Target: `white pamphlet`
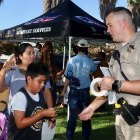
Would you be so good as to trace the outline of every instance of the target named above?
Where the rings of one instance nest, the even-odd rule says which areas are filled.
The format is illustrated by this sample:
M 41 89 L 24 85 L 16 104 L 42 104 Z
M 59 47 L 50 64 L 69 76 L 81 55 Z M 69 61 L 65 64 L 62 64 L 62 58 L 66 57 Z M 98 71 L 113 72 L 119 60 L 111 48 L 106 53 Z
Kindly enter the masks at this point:
M 111 74 L 111 73 L 108 67 L 100 67 L 100 68 L 102 72 L 105 77 L 109 76 L 110 78 Z
M 117 102 L 117 97 L 116 92 L 112 91 L 107 91 L 109 92 L 108 97 L 108 104 L 113 104 Z M 104 76 L 107 77 L 107 76 L 111 77 L 111 73 L 108 67 L 100 67 L 101 70 Z
M 41 136 L 41 140 L 53 140 L 55 134 L 56 126 L 53 128 L 52 129 L 49 125 L 48 127 L 48 122 L 43 122 L 42 131 Z

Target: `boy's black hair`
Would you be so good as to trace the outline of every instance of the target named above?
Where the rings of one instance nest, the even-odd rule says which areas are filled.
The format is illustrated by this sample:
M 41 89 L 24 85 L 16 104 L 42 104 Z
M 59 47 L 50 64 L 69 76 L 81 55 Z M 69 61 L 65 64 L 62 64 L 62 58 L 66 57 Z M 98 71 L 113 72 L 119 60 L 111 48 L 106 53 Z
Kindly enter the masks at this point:
M 105 20 L 107 16 L 111 13 L 115 13 L 123 11 L 129 15 L 131 18 L 132 16 L 132 14 L 130 10 L 124 7 L 115 7 L 115 8 L 108 10 L 105 14 L 105 18 L 104 18 Z
M 30 63 L 28 67 L 25 75 L 26 81 L 27 83 L 27 77 L 30 76 L 33 78 L 34 78 L 40 75 L 45 75 L 47 79 L 49 77 L 49 73 L 48 69 L 43 63 L 39 62 L 32 62 L 31 65 Z

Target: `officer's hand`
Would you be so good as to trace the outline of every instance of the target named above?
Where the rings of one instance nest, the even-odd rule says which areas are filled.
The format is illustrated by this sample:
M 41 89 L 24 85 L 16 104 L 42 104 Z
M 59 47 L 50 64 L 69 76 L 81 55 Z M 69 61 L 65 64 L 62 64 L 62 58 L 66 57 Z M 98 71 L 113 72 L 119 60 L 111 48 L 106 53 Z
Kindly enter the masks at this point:
M 112 90 L 112 85 L 114 81 L 115 80 L 111 77 L 103 77 L 101 82 L 99 82 L 99 83 L 101 90 Z

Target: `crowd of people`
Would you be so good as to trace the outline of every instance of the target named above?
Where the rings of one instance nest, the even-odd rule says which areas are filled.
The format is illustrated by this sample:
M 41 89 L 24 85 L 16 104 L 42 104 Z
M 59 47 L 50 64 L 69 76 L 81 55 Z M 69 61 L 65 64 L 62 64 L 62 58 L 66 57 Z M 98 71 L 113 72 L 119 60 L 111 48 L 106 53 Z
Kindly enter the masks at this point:
M 22 43 L 21 45 L 16 48 L 16 51 L 15 56 L 14 56 L 4 63 L 2 68 L 0 72 L 0 90 L 1 92 L 8 88 L 9 88 L 10 92 L 8 104 L 8 108 L 5 112 L 6 115 L 8 119 L 12 113 L 11 112 L 13 107 L 12 104 L 14 102 L 13 99 L 14 95 L 23 87 L 25 87 L 27 80 L 25 77 L 28 66 L 35 61 L 35 53 L 34 49 L 32 45 L 28 43 Z M 52 109 L 55 115 L 55 109 L 53 105 L 53 102 L 51 92 L 51 86 L 50 81 L 48 76 L 47 79 L 43 82 L 42 80 L 38 80 L 38 82 L 43 88 L 43 93 L 45 101 L 47 107 L 49 111 L 47 112 L 51 112 L 49 109 Z M 21 119 L 20 122 L 22 119 L 24 124 L 25 122 L 25 127 L 29 127 L 28 126 L 33 124 L 38 121 L 40 120 L 38 119 L 35 120 L 37 121 L 30 122 L 28 119 L 28 118 L 25 113 L 26 109 L 26 104 L 22 104 L 22 101 L 21 104 L 17 104 L 20 106 L 17 106 L 15 110 L 19 110 L 17 114 L 17 117 Z M 55 117 L 53 117 L 51 116 L 48 120 L 50 125 L 52 125 L 52 127 L 55 123 Z M 36 99 L 37 97 L 32 97 L 32 93 L 33 95 L 36 94 L 32 91 L 30 94 L 34 101 L 34 98 Z M 35 111 L 41 111 L 39 110 L 41 109 L 35 110 L 35 107 L 34 110 L 29 110 L 32 111 L 30 115 L 32 116 L 32 113 Z M 24 95 L 22 96 L 18 96 L 17 98 L 18 100 L 22 100 L 22 98 Z M 18 139 L 17 136 L 19 136 L 17 133 L 13 139 L 13 140 Z M 27 121 L 26 123 L 26 118 L 25 120 L 22 118 L 27 117 Z M 9 127 L 11 122 L 9 120 L 8 125 Z M 16 124 L 16 125 L 18 129 L 17 121 Z M 38 74 L 34 75 L 36 76 L 40 75 Z M 22 116 L 19 114 L 22 113 Z M 14 116 L 15 118 L 15 114 L 14 112 Z M 40 119 L 44 117 L 42 115 L 42 117 Z M 39 74 L 42 75 L 43 73 Z M 35 69 L 34 69 L 35 71 L 37 70 Z M 19 117 L 20 115 L 21 117 L 21 118 Z M 35 129 L 34 132 L 36 132 Z M 21 127 L 20 125 L 19 128 Z
M 60 93 L 63 97 L 69 86 L 68 100 L 69 112 L 69 119 L 67 123 L 65 138 L 67 140 L 74 140 L 74 135 L 76 127 L 77 117 L 82 121 L 82 140 L 90 140 L 92 131 L 91 124 L 91 119 L 95 111 L 100 107 L 108 100 L 107 96 L 96 97 L 91 103 L 90 94 L 90 84 L 93 79 L 101 76 L 102 81 L 98 83 L 100 90 L 114 91 L 117 98 L 116 104 L 114 103 L 116 135 L 116 140 L 140 140 L 140 123 L 139 119 L 140 113 L 140 109 L 139 105 L 140 101 L 140 60 L 139 55 L 140 57 L 140 33 L 135 31 L 134 25 L 131 12 L 127 8 L 121 7 L 117 7 L 110 10 L 105 14 L 105 22 L 107 26 L 107 31 L 111 36 L 114 42 L 118 42 L 120 46 L 119 45 L 113 53 L 109 64 L 106 62 L 105 53 L 101 51 L 98 55 L 99 63 L 96 67 L 95 63 L 88 55 L 88 49 L 89 45 L 88 41 L 84 39 L 80 39 L 74 47 L 75 55 L 69 59 L 65 69 L 58 70 L 53 60 L 54 56 L 53 44 L 48 40 L 43 46 L 39 43 L 36 44 L 35 49 L 30 43 L 23 43 L 16 47 L 15 55 L 13 56 L 1 66 L 0 75 L 0 91 L 2 92 L 7 89 L 9 89 L 9 98 L 7 110 L 4 112 L 8 120 L 7 127 L 7 140 L 29 140 L 33 138 L 35 140 L 41 140 L 41 132 L 43 123 L 47 118 L 49 126 L 53 128 L 56 124 L 56 116 L 58 115 L 55 108 L 57 96 L 57 77 L 64 75 L 65 79 L 62 92 Z M 101 71 L 99 66 L 108 67 L 111 73 L 111 77 L 105 77 Z

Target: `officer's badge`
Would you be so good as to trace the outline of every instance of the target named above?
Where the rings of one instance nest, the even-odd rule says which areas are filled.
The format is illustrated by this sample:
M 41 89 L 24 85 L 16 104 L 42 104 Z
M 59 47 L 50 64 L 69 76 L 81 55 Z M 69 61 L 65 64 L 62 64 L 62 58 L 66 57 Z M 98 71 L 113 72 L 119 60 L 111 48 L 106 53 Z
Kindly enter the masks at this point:
M 128 52 L 133 52 L 134 50 L 134 45 L 129 45 L 128 50 Z

